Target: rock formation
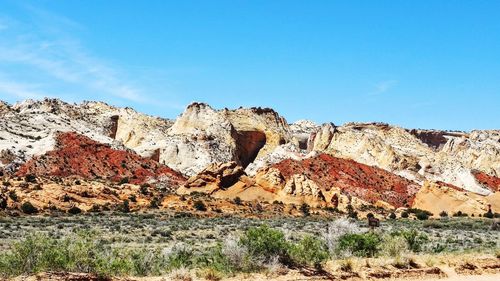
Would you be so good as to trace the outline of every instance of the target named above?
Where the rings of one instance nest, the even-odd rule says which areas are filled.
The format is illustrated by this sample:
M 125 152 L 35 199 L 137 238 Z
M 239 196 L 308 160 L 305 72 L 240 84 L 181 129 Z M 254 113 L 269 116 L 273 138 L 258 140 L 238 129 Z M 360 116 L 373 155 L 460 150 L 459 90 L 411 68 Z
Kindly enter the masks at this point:
M 55 149 L 48 152 L 42 155 L 33 157 L 16 172 L 18 176 L 34 175 L 48 177 L 64 177 L 77 176 L 87 179 L 104 179 L 113 181 L 140 184 L 160 179 L 167 180 L 172 187 L 176 187 L 183 183 L 184 179 L 182 175 L 166 166 L 162 165 L 155 161 L 144 158 L 132 151 L 120 150 L 112 149 L 109 145 L 99 143 L 85 136 L 74 133 L 59 133 L 56 138 Z
M 223 200 L 239 197 L 243 200 L 338 207 L 374 205 L 388 209 L 414 205 L 421 206 L 425 200 L 438 200 L 438 194 L 450 202 L 447 198 L 495 203 L 500 189 L 500 130 L 475 130 L 470 132 L 406 129 L 382 123 L 349 123 L 339 126 L 329 122 L 320 126 L 310 121 L 302 120 L 290 124 L 274 110 L 266 108 L 215 109 L 204 103 L 191 103 L 175 121 L 146 115 L 129 108 L 117 108 L 101 102 L 86 102 L 71 104 L 55 99 L 47 99 L 39 101 L 28 100 L 12 105 L 0 101 L 0 174 L 35 175 L 43 177 L 67 177 L 76 176 L 92 180 L 101 178 L 116 182 L 125 178 L 134 183 L 165 180 L 165 184 L 181 193 L 202 192 Z M 475 210 L 484 209 L 484 204 L 480 207 L 470 207 Z M 475 202 L 460 204 L 464 208 Z M 416 193 L 424 200 L 416 201 Z M 453 191 L 441 192 L 446 188 Z M 186 183 L 184 176 L 190 177 Z
M 255 160 L 263 157 L 271 152 L 274 148 L 291 140 L 287 125 L 284 119 L 271 109 L 256 108 L 218 111 L 203 103 L 194 103 L 189 105 L 182 115 L 178 118 L 170 129 L 161 145 L 160 161 L 190 176 L 194 175 L 212 163 L 221 163 L 234 161 L 243 167 L 247 166 Z
M 491 193 L 491 188 L 483 183 L 477 181 L 472 172 L 474 169 L 482 171 L 493 176 L 498 175 L 500 164 L 500 152 L 499 131 L 474 131 L 470 134 L 456 133 L 408 131 L 401 128 L 378 123 L 349 123 L 340 127 L 336 127 L 331 124 L 325 124 L 315 133 L 311 135 L 310 141 L 312 150 L 328 153 L 338 157 L 351 159 L 364 164 L 377 166 L 420 183 L 430 180 L 447 182 L 473 192 L 486 195 Z

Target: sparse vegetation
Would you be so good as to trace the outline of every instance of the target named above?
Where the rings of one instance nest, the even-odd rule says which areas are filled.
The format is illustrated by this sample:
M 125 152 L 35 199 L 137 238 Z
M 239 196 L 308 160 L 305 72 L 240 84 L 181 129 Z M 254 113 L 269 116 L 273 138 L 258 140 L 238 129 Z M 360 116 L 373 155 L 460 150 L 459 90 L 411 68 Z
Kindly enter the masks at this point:
M 460 218 L 446 220 L 384 220 L 381 228 L 371 231 L 366 227 L 366 222 L 343 218 L 330 221 L 312 216 L 304 218 L 247 219 L 230 217 L 218 218 L 200 218 L 178 215 L 170 216 L 158 211 L 153 213 L 113 213 L 104 217 L 97 213 L 76 214 L 71 216 L 51 217 L 49 221 L 44 216 L 9 218 L 1 219 L 0 232 L 3 238 L 0 242 L 0 275 L 5 277 L 47 271 L 89 272 L 101 276 L 152 276 L 156 275 L 190 277 L 190 271 L 204 278 L 219 279 L 239 273 L 282 271 L 289 267 L 315 267 L 320 270 L 329 259 L 336 259 L 342 270 L 351 272 L 360 268 L 359 259 L 366 257 L 391 257 L 390 264 L 397 268 L 411 268 L 417 266 L 411 257 L 415 255 L 448 252 L 478 251 L 498 254 L 497 232 L 491 229 L 492 220 Z M 93 230 L 84 234 L 78 229 L 91 225 Z

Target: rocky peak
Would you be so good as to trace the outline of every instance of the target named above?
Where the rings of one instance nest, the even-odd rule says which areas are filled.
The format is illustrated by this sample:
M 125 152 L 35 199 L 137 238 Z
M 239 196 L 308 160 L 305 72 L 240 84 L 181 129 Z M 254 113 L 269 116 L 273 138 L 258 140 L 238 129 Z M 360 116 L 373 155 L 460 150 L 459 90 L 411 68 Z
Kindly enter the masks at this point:
M 0 115 L 2 115 L 10 111 L 11 111 L 11 106 L 7 103 L 3 101 L 0 101 Z
M 46 98 L 42 100 L 34 100 L 30 99 L 17 103 L 13 107 L 13 109 L 22 114 L 25 113 L 38 113 L 67 114 L 74 110 L 74 106 L 59 99 L 51 98 Z

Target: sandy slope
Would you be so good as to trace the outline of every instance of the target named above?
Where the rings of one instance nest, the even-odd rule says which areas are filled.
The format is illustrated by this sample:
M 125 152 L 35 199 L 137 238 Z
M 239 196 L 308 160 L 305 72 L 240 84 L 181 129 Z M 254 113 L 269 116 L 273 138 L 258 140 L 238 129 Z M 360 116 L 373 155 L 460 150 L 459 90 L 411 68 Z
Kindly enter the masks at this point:
M 445 281 L 496 281 L 500 280 L 500 274 L 496 274 L 492 275 L 484 275 L 476 276 L 478 275 L 462 276 L 454 276 L 446 278 L 436 279 L 417 279 L 415 280 L 428 281 L 440 280 Z M 397 280 L 409 280 L 407 279 L 394 279 Z

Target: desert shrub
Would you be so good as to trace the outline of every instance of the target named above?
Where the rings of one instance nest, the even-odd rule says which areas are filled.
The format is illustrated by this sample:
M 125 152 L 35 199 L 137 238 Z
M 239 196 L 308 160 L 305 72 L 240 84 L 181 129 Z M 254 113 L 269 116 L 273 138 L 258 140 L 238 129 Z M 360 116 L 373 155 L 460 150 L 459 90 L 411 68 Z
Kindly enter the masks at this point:
M 304 216 L 309 216 L 310 214 L 310 207 L 307 203 L 303 203 L 300 207 L 300 211 L 302 212 Z
M 242 201 L 240 197 L 235 197 L 233 201 L 235 205 L 236 204 L 237 205 L 241 205 L 242 203 Z
M 424 212 L 420 212 L 416 213 L 416 215 L 417 219 L 422 220 L 428 220 L 429 216 L 430 215 Z
M 237 237 L 233 236 L 228 236 L 223 242 L 221 246 L 221 254 L 226 258 L 229 265 L 236 270 L 241 270 L 250 266 L 248 256 L 249 258 L 249 252 L 247 248 L 243 245 Z
M 423 248 L 425 245 L 429 240 L 428 236 L 424 233 L 419 232 L 415 229 L 410 229 L 412 230 L 405 230 L 397 231 L 392 233 L 393 236 L 398 236 L 403 237 L 406 241 L 410 250 L 414 252 L 421 252 Z
M 486 212 L 483 216 L 490 219 L 493 219 L 495 216 L 491 210 L 488 210 L 488 212 Z
M 95 274 L 99 276 L 128 275 L 140 276 L 152 274 L 159 274 L 165 263 L 162 257 L 157 250 L 138 250 L 114 249 L 90 232 L 82 232 L 63 239 L 54 239 L 45 234 L 33 234 L 14 244 L 10 250 L 0 254 L 0 274 L 4 276 L 17 276 L 23 274 L 31 274 L 39 272 L 54 271 L 79 272 Z
M 190 272 L 189 269 L 185 268 L 177 268 L 179 269 L 175 269 L 170 272 L 167 277 L 167 280 L 180 281 L 191 281 L 193 280 Z
M 347 207 L 348 215 L 349 218 L 358 219 L 358 212 L 355 211 L 352 205 L 349 204 Z
M 127 177 L 123 177 L 119 182 L 120 185 L 129 183 L 129 178 Z
M 463 211 L 458 211 L 454 213 L 453 216 L 454 217 L 465 217 L 469 216 L 467 214 L 462 212 Z
M 76 206 L 71 207 L 69 210 L 68 208 L 68 213 L 70 214 L 77 215 L 75 214 L 80 214 L 82 212 L 81 209 Z
M 273 229 L 266 225 L 250 228 L 241 236 L 240 241 L 241 245 L 247 248 L 250 256 L 256 259 L 261 259 L 265 262 L 269 262 L 275 256 L 279 257 L 280 261 L 287 264 L 289 261 L 288 252 L 290 245 L 287 241 L 283 232 L 279 230 Z
M 294 244 L 290 247 L 290 256 L 293 261 L 298 264 L 305 265 L 312 265 L 316 267 L 321 267 L 321 265 L 329 256 L 328 247 L 324 241 L 312 236 L 308 235 L 301 239 L 298 243 Z
M 34 183 L 36 182 L 36 176 L 32 174 L 27 174 L 25 177 L 25 181 L 27 182 Z
M 141 194 L 145 195 L 149 195 L 149 192 L 150 184 L 144 183 L 146 184 L 142 184 L 140 187 L 140 190 Z
M 224 275 L 227 275 L 243 269 L 237 263 L 233 264 L 225 254 L 223 251 L 222 245 L 219 244 L 215 247 L 213 247 L 204 252 L 200 255 L 196 257 L 195 262 L 196 267 L 201 269 L 199 272 L 206 280 L 208 275 L 211 279 L 216 276 L 220 278 Z
M 357 256 L 366 257 L 374 257 L 379 252 L 381 245 L 382 240 L 380 236 L 376 233 L 372 232 L 364 233 L 347 234 L 340 237 L 338 245 L 338 249 L 341 251 L 348 251 Z
M 338 241 L 342 236 L 346 234 L 350 234 L 359 233 L 360 231 L 359 227 L 348 219 L 343 218 L 332 221 L 328 225 L 327 231 L 322 235 L 325 241 L 331 255 L 340 255 L 337 251 L 337 247 Z
M 160 203 L 161 203 L 159 198 L 157 197 L 155 197 L 151 199 L 150 203 L 149 208 L 153 209 L 157 209 L 160 205 Z
M 401 215 L 401 218 L 408 218 L 409 217 L 409 213 L 407 211 L 403 211 Z
M 206 280 L 213 281 L 218 281 L 222 279 L 224 274 L 217 270 L 212 267 L 209 267 L 199 271 L 198 275 L 204 279 Z
M 169 249 L 164 250 L 163 254 L 166 258 L 167 267 L 169 270 L 181 268 L 189 268 L 193 263 L 193 251 L 189 248 L 184 245 L 177 245 Z
M 18 200 L 18 197 L 15 191 L 14 190 L 10 190 L 8 194 L 10 199 L 15 202 L 19 201 Z
M 0 195 L 0 209 L 6 209 L 7 207 L 7 198 L 3 196 Z
M 122 204 L 119 204 L 121 205 L 117 208 L 122 212 L 126 213 L 130 212 L 130 210 L 129 201 L 127 200 L 123 200 Z
M 194 202 L 193 206 L 196 210 L 201 211 L 206 211 L 207 209 L 205 205 L 202 200 L 198 200 Z
M 431 212 L 424 210 L 416 208 L 411 208 L 407 210 L 410 213 L 414 213 L 417 219 L 422 220 L 427 220 L 429 217 L 433 215 Z
M 395 213 L 393 211 L 389 216 L 389 218 L 393 220 L 397 218 Z
M 21 205 L 21 210 L 26 214 L 34 214 L 38 212 L 38 209 L 34 206 L 33 206 L 31 202 L 27 201 Z
M 448 217 L 448 213 L 444 211 L 441 211 L 443 212 L 439 212 L 441 213 L 439 214 L 441 218 L 443 218 Z
M 386 256 L 393 257 L 399 257 L 403 255 L 410 250 L 407 242 L 405 238 L 400 236 L 397 236 L 387 235 L 383 237 L 382 250 L 381 248 L 382 253 Z

